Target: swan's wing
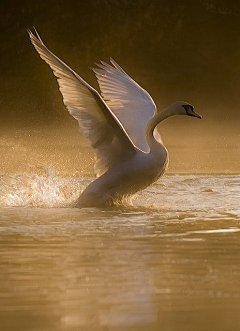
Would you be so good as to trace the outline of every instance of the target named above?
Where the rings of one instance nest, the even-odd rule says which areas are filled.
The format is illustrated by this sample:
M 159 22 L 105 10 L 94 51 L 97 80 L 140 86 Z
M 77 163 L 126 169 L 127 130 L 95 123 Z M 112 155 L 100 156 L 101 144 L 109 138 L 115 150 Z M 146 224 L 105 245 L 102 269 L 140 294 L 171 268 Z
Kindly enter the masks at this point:
M 32 43 L 42 59 L 50 66 L 54 74 L 57 78 L 60 89 L 63 96 L 63 101 L 71 115 L 78 120 L 80 128 L 84 136 L 90 141 L 91 145 L 96 151 L 96 158 L 95 170 L 98 176 L 102 174 L 113 164 L 124 158 L 128 157 L 136 152 L 135 148 L 118 119 L 111 111 L 97 91 L 93 88 L 45 46 L 37 33 L 37 37 L 30 31 L 28 31 Z
M 112 65 L 102 62 L 96 65 L 99 67 L 93 69 L 96 75 L 101 91 L 102 96 L 104 100 L 121 122 L 133 142 L 137 147 L 146 152 L 149 152 L 149 147 L 146 142 L 145 135 L 145 129 L 148 122 L 154 115 L 156 112 L 156 107 L 154 102 L 149 93 L 138 85 L 113 59 L 110 59 Z

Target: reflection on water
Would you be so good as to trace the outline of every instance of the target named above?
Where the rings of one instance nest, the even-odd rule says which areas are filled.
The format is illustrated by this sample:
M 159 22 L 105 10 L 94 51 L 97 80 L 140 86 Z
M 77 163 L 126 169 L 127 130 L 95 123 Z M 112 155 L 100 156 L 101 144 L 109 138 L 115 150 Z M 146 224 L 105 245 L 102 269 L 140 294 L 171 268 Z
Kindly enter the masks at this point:
M 68 205 L 90 179 L 60 178 L 52 175 L 47 177 L 35 178 L 35 187 L 33 177 L 17 178 L 1 177 L 0 222 L 0 329 L 5 331 L 76 330 L 92 331 L 133 330 L 169 330 L 192 331 L 219 330 L 240 330 L 240 219 L 239 198 L 240 176 L 167 176 L 135 198 L 133 207 L 108 210 L 86 209 L 81 210 L 64 207 L 63 199 L 64 195 Z M 52 200 L 48 205 L 46 195 L 50 200 L 50 186 L 55 182 Z M 76 184 L 77 188 L 71 195 L 69 190 Z

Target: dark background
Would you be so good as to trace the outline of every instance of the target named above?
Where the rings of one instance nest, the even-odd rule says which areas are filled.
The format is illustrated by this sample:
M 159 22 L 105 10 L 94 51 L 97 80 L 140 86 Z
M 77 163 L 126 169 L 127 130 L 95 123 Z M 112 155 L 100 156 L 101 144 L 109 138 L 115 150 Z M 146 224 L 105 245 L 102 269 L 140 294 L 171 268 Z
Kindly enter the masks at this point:
M 158 126 L 170 155 L 170 173 L 240 173 L 240 44 L 240 1 L 232 0 L 91 0 L 84 1 L 61 0 L 0 0 L 0 173 L 20 173 L 27 172 L 38 173 L 38 169 L 50 169 L 62 174 L 93 174 L 93 153 L 78 131 L 78 124 L 68 113 L 63 104 L 56 80 L 51 70 L 39 56 L 30 42 L 27 29 L 35 26 L 46 45 L 94 87 L 98 88 L 94 73 L 90 70 L 98 60 L 108 61 L 111 56 L 144 88 L 149 92 L 155 101 L 159 110 L 178 100 L 184 100 L 194 105 L 197 112 L 204 116 L 202 120 L 180 116 L 165 121 Z
M 170 1 L 160 0 L 90 0 L 86 1 L 56 0 L 31 0 L 11 1 L 1 0 L 0 5 L 0 115 L 1 125 L 16 126 L 36 125 L 52 122 L 71 121 L 63 106 L 56 82 L 49 68 L 39 57 L 30 42 L 26 30 L 35 26 L 47 46 L 81 75 L 91 84 L 97 87 L 95 79 L 89 68 L 101 59 L 105 61 L 112 57 L 141 85 L 149 91 L 160 109 L 177 100 L 185 100 L 195 105 L 195 109 L 204 116 L 204 120 L 240 120 L 240 1 L 200 0 L 174 0 Z

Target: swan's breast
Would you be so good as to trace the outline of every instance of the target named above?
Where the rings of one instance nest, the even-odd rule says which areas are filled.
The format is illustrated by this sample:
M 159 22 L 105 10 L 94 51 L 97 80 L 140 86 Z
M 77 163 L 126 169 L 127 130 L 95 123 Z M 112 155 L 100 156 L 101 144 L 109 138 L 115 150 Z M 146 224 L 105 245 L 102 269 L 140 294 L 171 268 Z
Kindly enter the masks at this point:
M 146 187 L 157 180 L 164 172 L 168 161 L 168 154 L 165 148 L 163 147 L 162 151 L 157 154 L 153 155 L 150 153 L 147 154 L 140 152 L 135 155 L 130 159 L 117 166 L 110 170 L 111 174 L 111 181 L 117 189 L 120 193 L 120 191 L 124 194 L 129 194 L 134 193 Z

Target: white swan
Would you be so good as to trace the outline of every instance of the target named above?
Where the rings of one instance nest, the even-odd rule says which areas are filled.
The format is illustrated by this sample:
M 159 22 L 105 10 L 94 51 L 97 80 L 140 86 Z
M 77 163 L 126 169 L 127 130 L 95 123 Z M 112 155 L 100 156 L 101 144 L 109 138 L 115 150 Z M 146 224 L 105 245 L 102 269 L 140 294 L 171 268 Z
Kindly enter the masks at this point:
M 41 57 L 51 68 L 57 79 L 63 97 L 63 101 L 71 115 L 78 120 L 81 131 L 90 142 L 96 153 L 95 171 L 98 177 L 83 192 L 75 203 L 76 207 L 102 207 L 122 203 L 124 198 L 132 195 L 138 191 L 143 189 L 158 179 L 164 172 L 168 163 L 168 153 L 162 142 L 158 133 L 155 129 L 160 122 L 173 115 L 187 115 L 201 118 L 201 116 L 194 112 L 193 106 L 185 102 L 179 101 L 158 113 L 155 104 L 150 95 L 135 82 L 114 60 L 110 59 L 111 65 L 101 62 L 94 71 L 99 83 L 102 96 L 67 65 L 49 50 L 36 32 L 36 36 L 29 30 L 29 35 L 32 43 Z

